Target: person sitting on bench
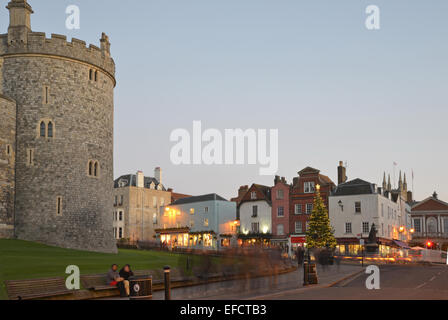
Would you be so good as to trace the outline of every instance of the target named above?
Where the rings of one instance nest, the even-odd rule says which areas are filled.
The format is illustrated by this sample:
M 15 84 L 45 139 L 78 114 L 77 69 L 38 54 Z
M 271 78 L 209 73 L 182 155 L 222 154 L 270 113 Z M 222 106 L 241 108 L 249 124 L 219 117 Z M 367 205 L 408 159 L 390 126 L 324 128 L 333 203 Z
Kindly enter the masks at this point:
M 121 298 L 126 296 L 126 294 L 124 280 L 119 274 L 117 270 L 118 270 L 118 266 L 117 264 L 113 264 L 107 274 L 107 283 L 111 286 L 115 286 L 119 289 Z
M 127 264 L 120 270 L 119 275 L 120 277 L 124 279 L 123 281 L 125 289 L 127 296 L 131 295 L 130 294 L 129 278 L 133 276 L 134 275 L 129 264 Z

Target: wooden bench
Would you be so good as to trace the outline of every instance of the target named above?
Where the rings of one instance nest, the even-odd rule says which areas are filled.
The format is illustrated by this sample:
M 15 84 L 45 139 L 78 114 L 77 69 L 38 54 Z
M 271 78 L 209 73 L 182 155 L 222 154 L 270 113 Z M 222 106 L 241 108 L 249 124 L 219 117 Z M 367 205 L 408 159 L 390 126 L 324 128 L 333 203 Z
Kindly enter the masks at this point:
M 95 274 L 93 275 L 81 275 L 80 279 L 83 287 L 85 289 L 97 291 L 112 290 L 118 290 L 116 286 L 112 286 L 108 284 L 107 283 L 107 274 Z
M 40 299 L 73 294 L 73 290 L 66 289 L 65 278 L 59 278 L 34 279 L 28 280 L 6 280 L 5 283 L 9 299 L 14 300 L 23 300 Z

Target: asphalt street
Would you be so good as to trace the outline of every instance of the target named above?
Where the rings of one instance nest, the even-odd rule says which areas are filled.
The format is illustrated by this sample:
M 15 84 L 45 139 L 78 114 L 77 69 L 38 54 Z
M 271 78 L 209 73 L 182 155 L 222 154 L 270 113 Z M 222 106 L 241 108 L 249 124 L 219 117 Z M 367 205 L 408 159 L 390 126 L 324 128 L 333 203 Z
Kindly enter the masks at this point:
M 411 265 L 384 265 L 379 267 L 380 271 L 380 289 L 367 289 L 366 285 L 366 281 L 369 275 L 364 272 L 354 277 L 335 286 L 323 288 L 324 287 L 314 287 L 306 289 L 291 291 L 260 297 L 260 299 L 275 300 L 448 300 L 448 266 L 444 265 L 421 266 Z

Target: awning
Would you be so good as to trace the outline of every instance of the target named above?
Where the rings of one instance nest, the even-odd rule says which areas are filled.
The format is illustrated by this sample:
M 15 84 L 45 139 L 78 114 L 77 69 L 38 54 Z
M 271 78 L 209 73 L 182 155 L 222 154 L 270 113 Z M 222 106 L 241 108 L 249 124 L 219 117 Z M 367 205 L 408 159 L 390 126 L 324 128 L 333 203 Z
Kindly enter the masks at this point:
M 404 249 L 411 249 L 407 244 L 401 241 L 395 240 L 392 241 L 398 246 Z

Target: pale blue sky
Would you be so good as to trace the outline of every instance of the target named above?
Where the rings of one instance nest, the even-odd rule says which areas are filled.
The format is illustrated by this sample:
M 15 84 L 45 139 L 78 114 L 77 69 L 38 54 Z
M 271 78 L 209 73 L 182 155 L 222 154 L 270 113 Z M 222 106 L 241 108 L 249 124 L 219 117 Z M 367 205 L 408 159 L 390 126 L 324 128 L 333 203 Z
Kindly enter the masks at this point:
M 235 196 L 239 185 L 253 183 L 272 184 L 273 177 L 258 176 L 258 166 L 173 166 L 170 161 L 170 132 L 177 127 L 191 129 L 193 120 L 201 120 L 205 128 L 279 128 L 279 173 L 290 181 L 300 169 L 309 165 L 320 169 L 335 181 L 338 160 L 349 161 L 348 176 L 380 183 L 384 171 L 392 172 L 393 161 L 410 176 L 412 167 L 415 173 L 415 191 L 418 199 L 426 198 L 435 190 L 448 202 L 447 104 L 448 92 L 448 1 L 444 0 L 338 0 L 136 0 L 132 1 L 104 0 L 47 0 L 43 1 L 29 0 L 35 12 L 32 18 L 33 31 L 64 34 L 98 45 L 101 32 L 109 34 L 117 67 L 115 123 L 115 176 L 140 170 L 151 176 L 154 166 L 162 166 L 164 173 L 164 183 L 179 192 L 194 194 L 216 192 L 226 197 Z M 381 10 L 381 31 L 368 31 L 364 26 L 366 6 L 375 3 Z M 65 7 L 74 3 L 81 8 L 81 30 L 70 31 L 65 28 Z M 6 0 L 1 0 L 0 29 L 6 32 L 8 22 Z

